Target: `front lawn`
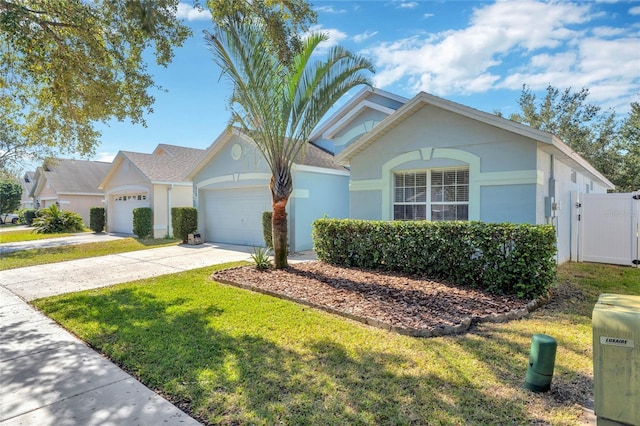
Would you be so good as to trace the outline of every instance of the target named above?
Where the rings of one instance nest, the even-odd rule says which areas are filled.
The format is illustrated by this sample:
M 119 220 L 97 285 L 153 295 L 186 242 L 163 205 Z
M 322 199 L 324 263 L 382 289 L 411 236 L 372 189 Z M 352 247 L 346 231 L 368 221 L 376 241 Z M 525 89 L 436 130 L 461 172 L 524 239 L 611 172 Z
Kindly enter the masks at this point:
M 3 254 L 0 260 L 0 271 L 10 269 L 87 258 L 134 251 L 174 245 L 178 244 L 180 240 L 172 239 L 152 239 L 140 240 L 131 237 L 110 241 L 81 244 L 47 248 L 26 250 L 8 253 Z
M 209 274 L 227 264 L 100 289 L 37 300 L 33 304 L 144 382 L 201 421 L 211 424 L 442 424 L 453 425 L 484 424 L 535 424 L 580 425 L 581 404 L 592 396 L 591 311 L 599 292 L 621 292 L 640 295 L 640 269 L 569 263 L 560 267 L 556 295 L 551 302 L 525 319 L 501 324 L 483 324 L 466 335 L 424 339 L 396 335 L 290 302 L 209 281 Z M 534 394 L 523 389 L 531 338 L 536 332 L 554 336 L 559 344 L 551 393 Z
M 78 234 L 68 233 L 40 234 L 34 233 L 33 230 L 35 228 L 30 228 L 17 231 L 13 231 L 13 230 L 0 233 L 0 243 L 9 243 L 27 241 L 56 238 L 76 235 Z

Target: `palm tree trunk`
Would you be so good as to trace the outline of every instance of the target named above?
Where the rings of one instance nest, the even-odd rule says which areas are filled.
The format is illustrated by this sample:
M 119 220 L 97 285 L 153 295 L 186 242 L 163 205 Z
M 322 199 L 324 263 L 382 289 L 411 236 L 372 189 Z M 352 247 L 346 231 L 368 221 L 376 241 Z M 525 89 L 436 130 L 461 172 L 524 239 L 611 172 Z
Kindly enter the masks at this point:
M 287 224 L 286 205 L 288 201 L 288 197 L 283 199 L 273 200 L 272 232 L 274 256 L 274 265 L 275 269 L 283 269 L 288 267 L 287 259 L 288 249 L 288 237 Z

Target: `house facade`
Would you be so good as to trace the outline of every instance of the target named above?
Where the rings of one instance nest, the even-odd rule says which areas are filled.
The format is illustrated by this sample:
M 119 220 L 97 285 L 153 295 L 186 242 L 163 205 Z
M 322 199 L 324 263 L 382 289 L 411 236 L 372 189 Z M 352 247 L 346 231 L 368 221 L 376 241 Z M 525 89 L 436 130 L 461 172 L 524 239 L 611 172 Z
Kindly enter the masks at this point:
M 103 207 L 104 195 L 102 190 L 98 189 L 98 184 L 110 167 L 110 163 L 94 161 L 67 159 L 51 159 L 45 161 L 43 166 L 39 167 L 35 173 L 29 196 L 33 200 L 35 208 L 46 208 L 55 204 L 62 210 L 75 212 L 81 216 L 85 225 L 89 225 L 91 207 Z
M 20 205 L 20 209 L 34 209 L 35 205 L 34 200 L 31 195 L 31 190 L 34 184 L 35 180 L 35 176 L 36 172 L 32 171 L 29 171 L 24 173 L 20 178 L 20 183 L 22 190 Z
M 232 128 L 226 130 L 216 139 L 200 162 L 188 175 L 193 180 L 195 203 L 198 210 L 199 231 L 206 241 L 261 247 L 265 245 L 262 227 L 262 212 L 272 211 L 271 194 L 269 187 L 271 174 L 266 161 L 251 139 L 239 130 Z M 303 158 L 295 163 L 292 170 L 293 190 L 287 206 L 289 238 L 289 245 L 291 252 L 312 249 L 311 225 L 314 220 L 324 216 L 340 218 L 348 217 L 349 194 L 348 189 L 349 174 L 347 170 L 335 164 L 331 153 L 313 144 L 309 144 Z
M 106 212 L 106 231 L 116 233 L 133 234 L 133 209 L 143 207 L 152 208 L 153 238 L 161 238 L 173 235 L 171 220 L 171 207 L 193 207 L 192 183 L 185 178 L 186 173 L 200 158 L 204 154 L 204 150 L 164 144 L 159 144 L 151 154 L 120 151 L 114 159 L 108 171 L 98 186 L 104 193 Z
M 551 134 L 421 92 L 378 122 L 374 127 L 346 145 L 336 156 L 336 161 L 350 169 L 350 217 L 361 219 L 390 220 L 460 220 L 539 224 L 552 223 L 556 229 L 558 240 L 558 263 L 570 260 L 572 223 L 571 193 L 603 193 L 613 188 L 612 183 L 569 147 Z M 357 118 L 340 131 L 343 136 L 364 123 Z

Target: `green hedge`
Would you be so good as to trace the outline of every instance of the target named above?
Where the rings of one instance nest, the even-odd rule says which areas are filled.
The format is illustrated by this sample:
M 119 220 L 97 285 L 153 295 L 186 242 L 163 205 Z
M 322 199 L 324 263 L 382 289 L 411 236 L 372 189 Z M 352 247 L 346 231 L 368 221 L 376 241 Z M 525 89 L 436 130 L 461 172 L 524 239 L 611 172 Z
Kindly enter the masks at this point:
M 143 207 L 139 208 L 133 208 L 133 231 L 136 236 L 141 239 L 149 237 L 152 235 L 152 209 L 149 207 Z
M 89 226 L 92 231 L 96 233 L 100 233 L 104 231 L 105 223 L 105 207 L 91 207 L 90 210 L 90 226 Z
M 271 250 L 273 249 L 272 228 L 272 219 L 273 211 L 263 211 L 262 216 L 262 222 L 263 236 L 265 243 L 265 247 Z
M 319 259 L 334 264 L 372 269 L 380 269 L 421 275 L 461 285 L 482 288 L 496 294 L 515 294 L 522 298 L 535 297 L 545 293 L 555 278 L 555 230 L 551 225 L 495 224 L 475 222 L 379 221 L 371 221 L 344 219 L 317 219 L 313 225 L 314 248 Z
M 197 230 L 197 209 L 193 207 L 174 207 L 171 209 L 172 221 L 172 225 L 174 237 L 178 238 L 185 244 L 188 240 L 188 234 L 193 233 Z
M 26 208 L 19 210 L 18 214 L 20 223 L 25 224 L 29 226 L 32 226 L 33 222 L 36 217 L 37 213 L 37 210 L 32 208 Z

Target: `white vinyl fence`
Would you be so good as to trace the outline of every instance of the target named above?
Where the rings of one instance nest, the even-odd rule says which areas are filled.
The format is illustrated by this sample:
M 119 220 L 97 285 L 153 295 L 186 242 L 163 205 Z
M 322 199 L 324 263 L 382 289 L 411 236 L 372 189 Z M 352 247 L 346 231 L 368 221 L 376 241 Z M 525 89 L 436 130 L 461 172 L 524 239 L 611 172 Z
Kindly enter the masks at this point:
M 572 232 L 572 260 L 613 264 L 639 267 L 640 225 L 640 192 L 632 193 L 586 194 L 574 193 L 572 197 L 574 208 Z

